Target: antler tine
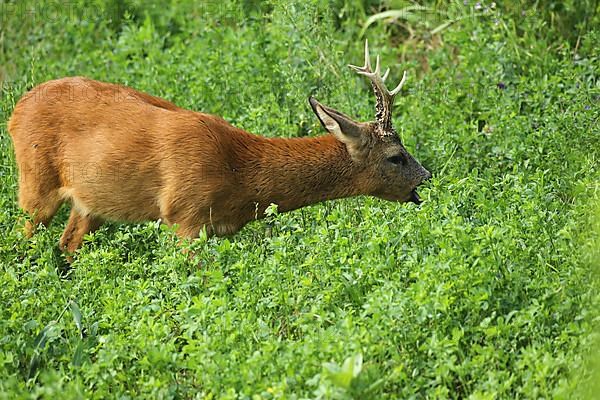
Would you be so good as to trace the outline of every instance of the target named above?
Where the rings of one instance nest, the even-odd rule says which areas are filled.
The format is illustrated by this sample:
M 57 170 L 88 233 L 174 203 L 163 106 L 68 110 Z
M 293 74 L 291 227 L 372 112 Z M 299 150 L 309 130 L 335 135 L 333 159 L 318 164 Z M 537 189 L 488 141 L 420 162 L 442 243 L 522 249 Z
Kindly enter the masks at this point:
M 385 73 L 384 74 L 382 78 L 382 80 L 384 83 L 387 78 L 389 74 L 390 70 L 390 68 L 387 68 Z
M 400 91 L 407 80 L 408 75 L 407 71 L 403 71 L 403 76 L 400 82 L 395 89 L 394 89 L 389 93 L 393 96 L 400 92 Z M 387 74 L 386 72 L 386 76 L 387 78 Z
M 391 109 L 393 105 L 394 97 L 400 92 L 407 79 L 407 72 L 405 71 L 399 84 L 390 92 L 385 85 L 385 81 L 389 75 L 390 70 L 388 67 L 382 77 L 381 73 L 380 56 L 377 54 L 375 70 L 373 71 L 371 67 L 370 57 L 368 45 L 368 41 L 365 39 L 365 63 L 363 67 L 359 67 L 352 65 L 348 65 L 358 73 L 367 77 L 371 82 L 377 99 L 376 110 L 376 120 L 386 133 L 391 127 Z
M 368 41 L 366 38 L 365 43 L 365 64 L 364 68 L 369 71 L 371 70 L 370 56 L 369 51 L 368 45 Z
M 365 59 L 364 66 L 360 67 L 350 64 L 347 65 L 358 73 L 361 74 L 368 76 L 372 73 L 370 59 L 368 44 L 368 40 L 366 40 L 365 43 Z
M 376 67 L 374 73 L 376 76 L 380 76 L 380 57 L 378 54 L 376 57 Z

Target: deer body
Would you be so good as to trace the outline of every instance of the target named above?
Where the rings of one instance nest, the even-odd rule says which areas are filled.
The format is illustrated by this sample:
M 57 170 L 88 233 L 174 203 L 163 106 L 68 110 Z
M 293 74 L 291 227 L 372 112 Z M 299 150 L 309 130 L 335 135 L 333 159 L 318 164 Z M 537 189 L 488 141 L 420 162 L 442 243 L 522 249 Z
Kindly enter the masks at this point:
M 399 201 L 415 200 L 414 188 L 429 174 L 401 146 L 398 139 L 383 141 L 386 150 L 398 158 L 415 169 L 408 180 L 403 174 L 400 188 L 392 187 L 387 173 L 394 174 L 394 169 L 374 168 L 366 160 L 391 157 L 386 153 L 373 157 L 382 145 L 373 134 L 378 124 L 354 122 L 346 116 L 311 99 L 313 109 L 330 134 L 318 137 L 286 139 L 261 137 L 236 128 L 217 116 L 182 109 L 171 103 L 127 87 L 76 77 L 50 81 L 38 86 L 22 97 L 16 106 L 8 126 L 14 145 L 19 171 L 19 204 L 33 219 L 25 224 L 26 233 L 30 235 L 39 223 L 48 224 L 62 203 L 67 200 L 72 204 L 71 215 L 60 242 L 63 251 L 72 252 L 80 245 L 84 235 L 100 226 L 103 220 L 129 221 L 162 220 L 170 225 L 176 224 L 178 234 L 183 237 L 195 237 L 203 228 L 210 234 L 225 235 L 235 233 L 248 222 L 262 217 L 270 203 L 277 204 L 281 212 L 326 200 L 368 194 Z

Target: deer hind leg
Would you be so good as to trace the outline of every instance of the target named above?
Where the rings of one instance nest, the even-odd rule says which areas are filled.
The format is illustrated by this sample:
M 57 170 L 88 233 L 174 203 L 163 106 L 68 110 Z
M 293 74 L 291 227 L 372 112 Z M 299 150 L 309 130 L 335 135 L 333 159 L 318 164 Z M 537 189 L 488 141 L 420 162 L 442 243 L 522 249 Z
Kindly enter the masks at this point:
M 31 237 L 39 224 L 46 226 L 48 225 L 62 203 L 63 200 L 59 193 L 58 188 L 54 188 L 42 187 L 38 185 L 30 185 L 21 183 L 19 190 L 19 205 L 32 219 L 25 222 L 24 230 L 27 237 Z
M 202 224 L 194 223 L 187 223 L 177 223 L 177 227 L 176 232 L 177 236 L 182 240 L 194 239 L 198 237 L 202 229 L 205 228 L 209 237 L 213 235 L 212 229 L 208 226 Z
M 62 251 L 70 255 L 76 251 L 80 246 L 85 235 L 98 229 L 102 224 L 102 219 L 89 215 L 83 215 L 73 207 L 66 227 L 60 240 L 59 246 Z M 72 261 L 72 257 L 68 256 L 69 261 Z

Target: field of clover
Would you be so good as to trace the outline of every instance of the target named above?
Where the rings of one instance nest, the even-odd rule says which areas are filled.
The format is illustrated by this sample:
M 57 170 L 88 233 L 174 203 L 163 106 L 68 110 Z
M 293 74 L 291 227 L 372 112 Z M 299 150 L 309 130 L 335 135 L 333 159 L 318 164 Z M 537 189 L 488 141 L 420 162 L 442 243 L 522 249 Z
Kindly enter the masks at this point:
M 593 398 L 599 388 L 600 232 L 600 8 L 597 1 L 376 1 L 372 0 L 244 1 L 162 1 L 154 0 L 36 1 L 0 2 L 0 399 L 28 398 L 321 399 L 456 399 Z M 65 206 L 51 225 L 27 241 L 20 230 L 24 216 L 17 206 L 17 170 L 6 122 L 20 96 L 35 85 L 57 77 L 80 75 L 126 85 L 167 99 L 183 107 L 219 115 L 244 130 L 274 138 L 326 134 L 307 103 L 310 95 L 362 121 L 374 118 L 374 100 L 369 85 L 346 66 L 361 63 L 365 37 L 398 82 L 404 69 L 410 72 L 405 92 L 396 102 L 394 125 L 406 146 L 434 175 L 420 192 L 423 205 L 401 204 L 365 197 L 331 201 L 281 215 L 273 205 L 266 217 L 228 238 L 201 238 L 181 248 L 172 230 L 156 221 L 142 224 L 107 224 L 89 236 L 70 267 L 56 247 L 70 209 Z

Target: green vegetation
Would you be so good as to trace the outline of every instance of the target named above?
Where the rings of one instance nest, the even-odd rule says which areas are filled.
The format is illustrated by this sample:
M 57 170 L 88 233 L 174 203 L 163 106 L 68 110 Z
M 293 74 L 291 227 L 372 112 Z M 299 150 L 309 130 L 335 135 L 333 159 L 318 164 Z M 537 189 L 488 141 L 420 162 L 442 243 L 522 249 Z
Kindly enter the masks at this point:
M 357 398 L 583 398 L 594 396 L 593 358 L 598 344 L 600 237 L 599 128 L 600 14 L 597 1 L 479 2 L 425 2 L 391 18 L 367 18 L 385 10 L 402 10 L 409 2 L 310 1 L 300 2 L 174 1 L 98 0 L 84 8 L 83 2 L 0 2 L 0 231 L 0 398 Z M 218 114 L 248 131 L 269 136 L 296 136 L 324 134 L 307 101 L 309 95 L 360 119 L 373 119 L 374 98 L 366 82 L 345 66 L 362 61 L 363 29 L 373 49 L 392 70 L 391 80 L 397 81 L 404 67 L 410 70 L 407 95 L 396 102 L 395 125 L 410 150 L 435 176 L 420 193 L 425 202 L 419 207 L 365 197 L 331 202 L 253 222 L 233 237 L 201 239 L 189 245 L 195 251 L 195 261 L 183 254 L 172 232 L 156 222 L 137 225 L 108 224 L 88 238 L 70 270 L 56 247 L 69 210 L 64 208 L 51 226 L 27 241 L 20 232 L 15 161 L 5 123 L 19 97 L 34 85 L 56 77 L 79 75 L 130 85 L 192 109 Z

